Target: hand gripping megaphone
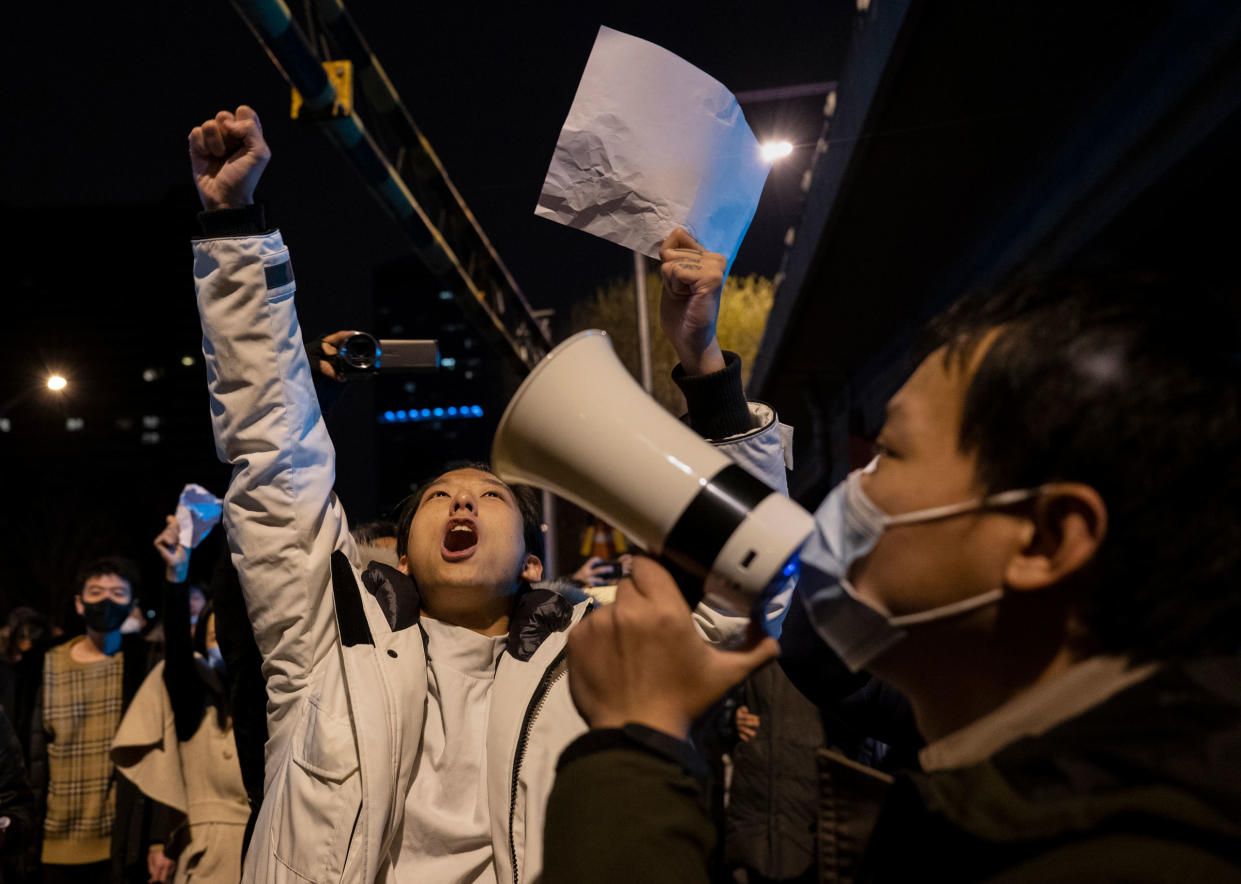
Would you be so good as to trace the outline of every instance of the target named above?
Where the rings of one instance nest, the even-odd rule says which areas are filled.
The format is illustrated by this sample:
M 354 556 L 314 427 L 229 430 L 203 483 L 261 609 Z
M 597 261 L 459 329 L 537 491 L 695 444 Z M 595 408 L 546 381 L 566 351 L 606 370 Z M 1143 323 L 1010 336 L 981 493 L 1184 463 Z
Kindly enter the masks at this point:
M 636 384 L 616 356 L 607 332 L 587 329 L 559 344 L 528 376 L 509 403 L 494 437 L 491 463 L 496 475 L 508 482 L 529 484 L 555 493 L 607 521 L 672 570 L 692 607 L 700 599 L 707 576 L 707 600 L 720 610 L 747 615 L 797 572 L 797 551 L 813 529 L 813 518 L 800 506 L 753 476 L 664 410 Z

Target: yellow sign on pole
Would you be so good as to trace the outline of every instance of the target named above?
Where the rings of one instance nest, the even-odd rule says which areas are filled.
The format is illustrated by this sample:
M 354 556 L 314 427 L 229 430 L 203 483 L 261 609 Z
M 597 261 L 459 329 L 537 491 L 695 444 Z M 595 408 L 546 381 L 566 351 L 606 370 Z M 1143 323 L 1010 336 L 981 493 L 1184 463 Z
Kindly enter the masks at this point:
M 353 111 L 353 80 L 352 61 L 346 60 L 324 61 L 322 65 L 329 80 L 335 91 L 335 98 L 330 107 L 314 115 L 319 116 L 341 117 L 351 115 Z M 296 120 L 301 116 L 304 102 L 298 90 L 292 88 L 291 117 Z

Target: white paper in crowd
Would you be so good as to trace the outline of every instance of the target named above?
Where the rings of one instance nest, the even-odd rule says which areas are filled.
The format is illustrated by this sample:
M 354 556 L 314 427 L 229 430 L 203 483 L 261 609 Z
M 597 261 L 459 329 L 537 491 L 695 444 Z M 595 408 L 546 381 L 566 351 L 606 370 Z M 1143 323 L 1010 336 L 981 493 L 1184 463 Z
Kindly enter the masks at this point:
M 657 258 L 660 243 L 678 226 L 683 226 L 706 248 L 733 259 L 753 217 L 769 168 L 733 94 L 719 82 L 672 53 L 645 40 L 601 27 L 558 142 L 534 213 Z
M 179 526 L 179 544 L 191 549 L 196 547 L 210 532 L 222 517 L 222 500 L 199 485 L 191 483 L 183 487 L 174 515 Z

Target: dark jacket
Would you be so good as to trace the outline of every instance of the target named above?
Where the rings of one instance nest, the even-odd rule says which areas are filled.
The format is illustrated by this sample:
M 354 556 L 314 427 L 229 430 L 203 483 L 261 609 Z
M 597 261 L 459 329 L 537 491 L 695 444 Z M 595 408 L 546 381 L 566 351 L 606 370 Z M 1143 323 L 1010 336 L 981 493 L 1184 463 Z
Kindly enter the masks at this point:
M 1043 735 L 1018 741 L 981 764 L 960 769 L 899 777 L 887 796 L 859 871 L 859 881 L 904 880 L 938 866 L 953 869 L 958 880 L 1047 881 L 1241 881 L 1241 661 L 1229 658 L 1165 666 L 1148 678 Z
M 16 733 L 4 712 L 0 709 L 0 817 L 7 817 L 9 821 L 7 828 L 0 832 L 0 854 L 16 854 L 29 842 L 37 822 L 34 798 Z M 0 873 L 0 882 L 5 876 Z
M 817 800 L 816 777 L 816 752 L 826 744 L 819 710 L 791 684 L 779 666 L 767 666 L 752 675 L 739 688 L 739 702 L 760 718 L 756 734 L 747 741 L 738 741 L 732 752 L 733 770 L 726 814 L 725 856 L 729 864 L 757 872 L 766 878 L 787 879 L 802 875 L 814 862 Z
M 214 570 L 211 582 L 211 595 L 218 643 L 225 662 L 226 703 L 233 722 L 233 729 L 243 781 L 251 804 L 251 814 L 243 840 L 243 852 L 249 845 L 263 796 L 264 774 L 264 749 L 268 736 L 266 709 L 266 683 L 261 670 L 262 658 L 252 631 L 237 572 L 231 561 L 229 544 L 225 542 Z
M 892 783 L 841 758 L 822 766 L 820 835 L 832 849 L 820 851 L 820 881 L 885 882 L 920 880 L 1023 882 L 1241 882 L 1241 661 L 1231 657 L 1165 665 L 1153 675 L 1042 735 L 1020 740 L 978 765 L 953 770 L 898 775 Z M 661 856 L 680 874 L 642 877 L 643 881 L 706 881 L 705 851 L 710 845 L 709 823 L 698 808 L 695 783 L 677 759 L 639 748 L 612 748 L 610 752 L 572 754 L 570 746 L 549 801 L 546 851 L 549 856 L 566 856 L 566 863 L 546 867 L 545 884 L 574 880 L 629 881 L 628 857 L 637 853 Z M 646 816 L 661 820 L 658 827 L 642 824 Z M 613 774 L 622 762 L 628 766 L 624 778 Z

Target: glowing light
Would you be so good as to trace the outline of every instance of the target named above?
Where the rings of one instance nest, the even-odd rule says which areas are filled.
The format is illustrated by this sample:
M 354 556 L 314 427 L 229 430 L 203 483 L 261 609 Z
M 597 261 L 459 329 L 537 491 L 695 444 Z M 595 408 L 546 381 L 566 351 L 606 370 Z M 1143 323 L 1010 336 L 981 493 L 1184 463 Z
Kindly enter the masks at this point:
M 669 463 L 687 475 L 694 475 L 694 470 L 688 465 L 684 463 L 677 458 L 671 455 L 666 455 L 666 458 Z M 700 477 L 698 482 L 705 487 L 707 481 Z
M 763 159 L 768 162 L 772 162 L 789 156 L 793 150 L 793 146 L 789 141 L 765 142 L 761 147 L 761 154 Z
M 386 410 L 379 414 L 378 421 L 385 424 L 407 422 L 416 422 L 429 419 L 470 418 L 480 418 L 484 416 L 484 409 L 479 405 L 469 405 L 429 408 L 402 410 Z
M 794 554 L 786 564 L 782 570 L 782 575 L 785 577 L 790 577 L 798 573 L 800 569 L 800 560 L 797 554 Z
M 184 355 L 180 361 L 182 366 L 189 367 L 193 366 L 195 363 L 194 357 L 189 355 Z
M 67 381 L 63 376 L 57 375 L 52 375 L 47 380 L 47 386 L 49 390 L 56 391 L 61 391 L 65 389 L 67 385 Z

